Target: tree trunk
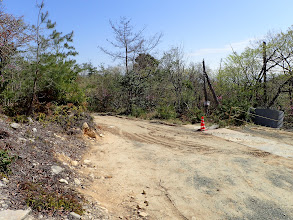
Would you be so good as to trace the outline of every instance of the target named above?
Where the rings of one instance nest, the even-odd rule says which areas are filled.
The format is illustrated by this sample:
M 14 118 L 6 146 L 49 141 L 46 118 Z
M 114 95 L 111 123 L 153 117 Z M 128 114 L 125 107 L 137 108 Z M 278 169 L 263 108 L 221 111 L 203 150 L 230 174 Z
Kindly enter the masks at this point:
M 291 85 L 289 88 L 289 95 L 290 103 L 290 107 L 293 108 L 293 94 L 292 93 L 293 83 L 292 81 L 290 85 Z
M 128 74 L 128 49 L 126 44 L 125 51 L 125 60 L 126 70 L 126 74 Z
M 275 102 L 279 96 L 282 92 L 282 88 L 287 84 L 290 82 L 293 83 L 293 76 L 291 77 L 282 84 L 280 86 L 277 93 L 269 104 L 268 107 L 269 108 L 274 105 Z

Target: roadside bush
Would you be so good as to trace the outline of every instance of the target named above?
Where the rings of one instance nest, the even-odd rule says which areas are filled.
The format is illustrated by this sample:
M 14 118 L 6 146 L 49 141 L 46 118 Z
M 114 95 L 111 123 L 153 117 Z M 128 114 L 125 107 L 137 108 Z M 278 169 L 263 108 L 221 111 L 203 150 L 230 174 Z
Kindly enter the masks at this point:
M 184 114 L 183 116 L 184 116 L 185 121 L 191 122 L 193 124 L 201 122 L 201 118 L 204 114 L 204 112 L 200 109 L 196 107 L 195 108 L 187 110 Z
M 169 106 L 162 105 L 160 106 L 156 109 L 157 113 L 157 118 L 162 119 L 175 119 L 177 115 L 175 110 L 174 107 L 169 105 Z
M 146 117 L 146 112 L 143 108 L 137 107 L 132 107 L 132 111 L 131 115 L 135 117 L 147 118 Z
M 43 123 L 51 122 L 59 124 L 64 130 L 75 127 L 81 127 L 83 122 L 85 121 L 90 122 L 92 121 L 92 117 L 87 113 L 86 112 L 86 106 L 75 106 L 74 104 L 70 103 L 66 105 L 56 105 L 53 103 L 48 103 L 45 108 L 46 110 L 43 112 L 36 113 L 35 116 L 36 120 Z
M 38 183 L 24 182 L 20 184 L 21 189 L 26 192 L 25 196 L 25 200 L 28 206 L 35 210 L 40 212 L 43 211 L 48 211 L 54 213 L 59 211 L 63 211 L 74 212 L 80 215 L 82 215 L 84 211 L 81 202 L 84 200 L 78 194 L 71 190 L 65 192 L 45 190 L 42 186 L 46 184 Z
M 231 125 L 240 126 L 249 121 L 250 121 L 251 118 L 248 111 L 250 107 L 251 107 L 249 103 L 245 102 L 245 101 L 241 103 L 239 102 L 235 102 L 227 100 L 226 100 L 212 113 L 211 117 L 213 121 L 223 127 L 224 126 Z

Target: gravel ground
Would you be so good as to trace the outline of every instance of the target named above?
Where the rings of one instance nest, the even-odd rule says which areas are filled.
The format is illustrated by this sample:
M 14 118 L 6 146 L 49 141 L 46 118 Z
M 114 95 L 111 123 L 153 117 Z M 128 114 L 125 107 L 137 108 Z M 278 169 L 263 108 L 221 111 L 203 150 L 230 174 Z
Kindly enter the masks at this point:
M 1 115 L 0 122 L 0 149 L 4 150 L 8 150 L 10 155 L 16 158 L 12 163 L 10 167 L 11 173 L 3 175 L 0 180 L 0 210 L 12 209 L 13 210 L 27 209 L 28 190 L 33 190 L 32 185 L 47 193 L 58 194 L 74 200 L 82 206 L 85 210 L 83 219 L 108 219 L 106 212 L 94 201 L 84 198 L 76 189 L 77 185 L 74 180 L 84 178 L 74 171 L 74 167 L 81 163 L 83 153 L 87 150 L 87 146 L 84 141 L 81 129 L 77 128 L 73 128 L 66 130 L 55 124 L 49 123 L 40 123 L 36 121 L 24 124 L 18 124 L 17 127 L 13 128 L 11 120 L 5 116 Z M 38 210 L 34 208 L 30 217 L 32 219 L 74 219 L 70 210 L 52 210 L 48 209 Z M 61 170 L 55 173 L 51 169 L 55 167 Z M 64 158 L 68 158 L 65 163 Z

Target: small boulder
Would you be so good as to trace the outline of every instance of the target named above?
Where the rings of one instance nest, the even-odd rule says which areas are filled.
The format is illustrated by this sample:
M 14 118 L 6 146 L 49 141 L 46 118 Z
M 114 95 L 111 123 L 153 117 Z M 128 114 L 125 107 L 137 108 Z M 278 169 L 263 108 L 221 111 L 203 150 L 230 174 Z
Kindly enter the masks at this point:
M 16 123 L 11 123 L 10 126 L 14 129 L 18 129 L 22 126 L 20 124 Z
M 79 179 L 75 178 L 74 177 L 74 181 L 76 185 L 81 185 L 81 181 Z
M 27 139 L 20 137 L 18 137 L 18 140 L 21 142 L 26 142 L 27 140 Z
M 81 219 L 81 216 L 74 212 L 70 212 L 71 217 L 73 217 L 73 219 Z
M 87 159 L 86 159 L 82 162 L 86 165 L 87 165 L 91 163 L 91 160 Z
M 67 180 L 63 179 L 60 179 L 59 181 L 60 183 L 64 183 L 68 185 L 69 184 Z
M 89 130 L 89 126 L 88 126 L 87 122 L 84 122 L 82 128 L 82 129 L 84 132 L 88 130 Z
M 36 130 L 38 129 L 34 128 L 31 130 L 35 133 L 38 131 Z
M 139 215 L 141 217 L 147 217 L 148 215 L 148 214 L 144 212 L 140 212 Z
M 51 168 L 51 172 L 55 175 L 59 174 L 60 173 L 65 169 L 59 166 L 53 165 Z
M 6 219 L 12 220 L 16 220 L 28 218 L 26 217 L 30 214 L 31 210 L 32 209 L 28 209 L 26 210 L 6 210 L 0 211 L 0 220 L 8 220 Z
M 89 131 L 85 134 L 92 138 L 96 138 L 97 136 L 95 131 L 93 130 L 91 130 Z
M 33 123 L 33 119 L 30 117 L 26 118 L 28 119 L 29 123 Z
M 4 177 L 2 180 L 4 183 L 8 184 L 9 182 L 9 180 Z
M 71 165 L 74 166 L 78 166 L 78 161 L 71 161 Z
M 86 135 L 92 138 L 96 138 L 96 132 L 90 128 L 88 124 L 85 122 L 84 121 L 82 128 L 84 135 Z

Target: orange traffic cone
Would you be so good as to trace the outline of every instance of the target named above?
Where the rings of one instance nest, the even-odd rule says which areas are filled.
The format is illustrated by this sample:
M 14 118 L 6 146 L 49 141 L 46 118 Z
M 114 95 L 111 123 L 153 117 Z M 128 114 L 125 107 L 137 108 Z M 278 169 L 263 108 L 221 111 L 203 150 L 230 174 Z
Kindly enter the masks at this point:
M 205 125 L 204 118 L 202 115 L 201 120 L 201 129 L 199 130 L 204 131 L 206 130 Z

